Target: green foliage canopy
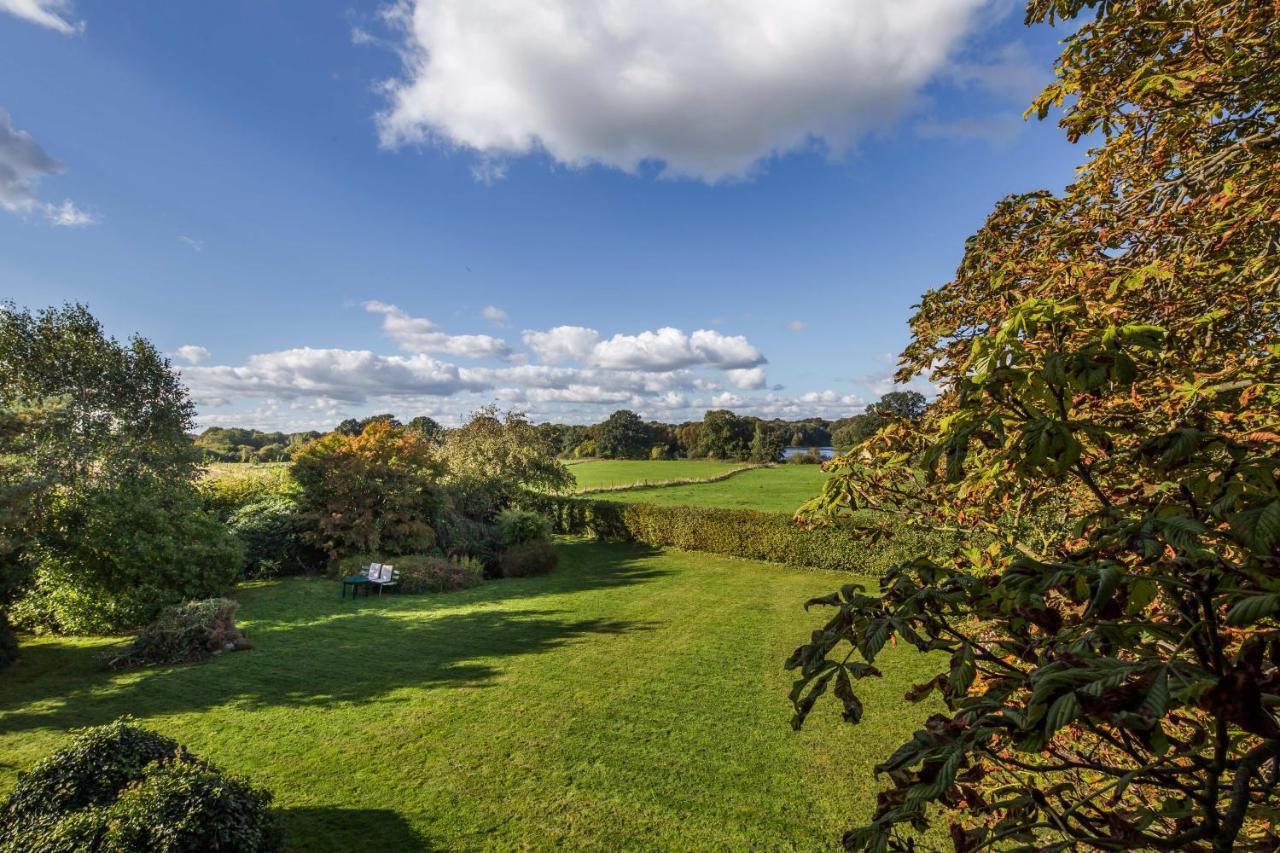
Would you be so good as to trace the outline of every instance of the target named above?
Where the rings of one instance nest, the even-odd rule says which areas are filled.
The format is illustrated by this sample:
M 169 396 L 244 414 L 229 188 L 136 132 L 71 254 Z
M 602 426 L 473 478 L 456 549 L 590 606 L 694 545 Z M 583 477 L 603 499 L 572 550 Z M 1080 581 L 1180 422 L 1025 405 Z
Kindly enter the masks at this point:
M 923 297 L 899 380 L 926 372 L 946 390 L 921 423 L 896 421 L 834 465 L 837 476 L 809 509 L 818 516 L 857 508 L 994 538 L 994 545 L 922 554 L 888 572 L 876 597 L 852 586 L 810 603 L 835 612 L 787 662 L 798 674 L 792 695 L 798 727 L 829 689 L 851 723 L 864 716 L 856 682 L 877 675 L 876 658 L 888 642 L 901 640 L 946 661 L 909 699 L 939 694 L 946 707 L 878 767 L 890 780 L 869 823 L 844 837 L 850 849 L 910 850 L 919 832 L 945 811 L 955 849 L 1276 849 L 1274 796 L 1280 763 L 1280 464 L 1280 219 L 1280 22 L 1274 2 L 1033 0 L 1028 22 L 1082 18 L 1065 42 L 1054 82 L 1032 107 L 1043 117 L 1056 106 L 1071 140 L 1092 136 L 1100 143 L 1065 194 L 1035 193 L 1004 199 L 970 241 L 954 281 Z

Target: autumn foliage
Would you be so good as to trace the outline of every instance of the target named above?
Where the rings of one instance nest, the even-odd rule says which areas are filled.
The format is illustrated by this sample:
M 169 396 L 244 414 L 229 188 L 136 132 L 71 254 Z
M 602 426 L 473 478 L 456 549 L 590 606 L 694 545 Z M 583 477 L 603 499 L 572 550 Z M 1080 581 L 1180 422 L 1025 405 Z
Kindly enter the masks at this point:
M 1032 0 L 1028 23 L 1081 19 L 1065 41 L 1055 81 L 1031 108 L 1042 117 L 1057 109 L 1068 136 L 1096 146 L 1063 195 L 1041 192 L 1005 198 L 969 243 L 954 280 L 922 297 L 898 378 L 927 374 L 944 390 L 922 423 L 896 422 L 832 466 L 837 476 L 803 514 L 809 524 L 854 508 L 966 534 L 970 547 L 921 555 L 887 573 L 876 596 L 852 586 L 813 602 L 835 612 L 791 658 L 797 727 L 830 689 L 852 723 L 864 715 L 855 684 L 879 673 L 874 662 L 887 643 L 901 641 L 938 655 L 939 671 L 907 696 L 916 702 L 937 694 L 945 707 L 876 768 L 888 778 L 871 821 L 844 837 L 850 849 L 908 850 L 936 820 L 949 827 L 955 849 L 1092 849 L 1275 850 L 1280 754 L 1280 379 L 1280 11 L 1269 1 L 1099 2 Z
M 384 422 L 374 422 L 356 436 L 334 432 L 310 442 L 294 454 L 291 473 L 299 488 L 298 503 L 312 542 L 336 558 L 355 553 L 407 554 L 428 551 L 436 544 L 433 523 L 442 500 L 438 483 L 442 470 L 433 445 L 418 432 Z

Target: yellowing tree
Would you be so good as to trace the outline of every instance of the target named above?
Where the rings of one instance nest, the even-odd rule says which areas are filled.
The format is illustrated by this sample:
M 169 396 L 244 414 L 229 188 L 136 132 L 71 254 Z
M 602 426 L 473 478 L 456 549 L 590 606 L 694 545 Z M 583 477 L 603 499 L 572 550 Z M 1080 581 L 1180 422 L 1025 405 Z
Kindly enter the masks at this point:
M 947 554 L 924 554 L 886 574 L 876 596 L 851 586 L 815 602 L 835 613 L 787 662 L 799 675 L 792 695 L 798 727 L 829 688 L 852 723 L 864 714 L 854 683 L 876 675 L 877 654 L 893 637 L 944 657 L 938 672 L 908 696 L 915 701 L 937 691 L 947 707 L 876 768 L 889 779 L 870 822 L 844 837 L 849 849 L 907 850 L 942 811 L 956 849 L 1094 849 L 1275 850 L 1278 845 L 1275 796 L 1280 773 L 1280 421 L 1280 19 L 1272 0 L 1180 0 L 1176 2 L 1032 0 L 1028 23 L 1078 18 L 1079 28 L 1067 37 L 1054 82 L 1032 107 L 1042 116 L 1060 105 L 1069 138 L 1097 140 L 1075 183 L 1060 196 L 1044 192 L 1005 198 L 970 241 L 954 280 L 923 297 L 899 379 L 927 372 L 946 389 L 921 423 L 892 423 L 834 466 L 837 477 L 805 511 L 810 521 L 853 508 L 971 533 L 972 547 Z

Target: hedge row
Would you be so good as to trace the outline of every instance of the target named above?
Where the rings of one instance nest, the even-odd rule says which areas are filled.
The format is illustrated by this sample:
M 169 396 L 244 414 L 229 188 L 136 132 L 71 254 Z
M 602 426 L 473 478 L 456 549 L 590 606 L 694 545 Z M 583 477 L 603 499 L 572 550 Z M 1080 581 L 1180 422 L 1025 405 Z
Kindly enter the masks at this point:
M 851 523 L 841 522 L 809 531 L 795 525 L 788 514 L 692 506 L 664 506 L 528 494 L 525 505 L 552 518 L 556 533 L 593 536 L 611 541 L 634 541 L 658 547 L 669 547 L 807 567 L 845 571 L 878 577 L 894 564 L 921 555 L 935 553 L 949 542 L 944 535 L 906 527 L 896 535 L 873 544 L 862 538 Z

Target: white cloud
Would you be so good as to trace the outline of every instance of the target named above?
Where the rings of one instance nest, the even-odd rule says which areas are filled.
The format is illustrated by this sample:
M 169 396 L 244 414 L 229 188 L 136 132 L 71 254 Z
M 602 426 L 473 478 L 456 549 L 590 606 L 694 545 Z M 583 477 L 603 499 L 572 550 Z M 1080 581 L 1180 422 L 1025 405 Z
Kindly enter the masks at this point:
M 522 339 L 526 346 L 533 350 L 537 359 L 545 364 L 553 364 L 568 360 L 585 360 L 600 340 L 600 335 L 596 330 L 584 327 L 564 325 L 555 327 L 545 332 L 529 330 L 523 332 Z
M 644 331 L 637 335 L 618 334 L 607 340 L 597 343 L 585 360 L 593 366 L 615 369 L 670 370 L 698 365 L 730 369 L 754 367 L 765 361 L 763 355 L 742 336 L 727 336 L 712 330 L 696 330 L 690 336 L 670 326 L 653 331 Z
M 203 252 L 205 245 L 204 241 L 199 239 L 184 235 L 179 235 L 178 240 L 180 241 L 196 252 Z
M 766 377 L 763 368 L 755 367 L 751 368 L 730 369 L 725 372 L 727 379 L 734 387 L 745 390 L 751 390 L 763 388 L 766 384 Z
M 54 30 L 65 35 L 70 35 L 83 31 L 84 27 L 83 22 L 73 22 L 66 16 L 70 9 L 70 3 L 65 0 L 0 0 L 0 10 L 32 23 Z
M 297 348 L 252 356 L 241 366 L 195 366 L 182 369 L 181 373 L 197 401 L 232 400 L 246 396 L 265 396 L 288 399 L 299 397 L 326 398 L 348 402 L 362 402 L 372 397 L 391 397 L 411 395 L 448 396 L 467 390 L 481 390 L 485 384 L 465 377 L 457 366 L 438 361 L 426 355 L 382 357 L 363 350 Z
M 589 366 L 611 370 L 628 370 L 666 372 L 693 367 L 709 367 L 732 371 L 756 367 L 766 361 L 762 353 L 743 336 L 728 336 L 712 330 L 697 330 L 688 335 L 676 328 L 666 327 L 633 335 L 617 334 L 605 340 L 597 330 L 579 326 L 559 326 L 546 331 L 525 330 L 521 338 L 542 364 L 555 364 L 566 361 L 579 361 Z
M 487 335 L 449 335 L 438 329 L 429 319 L 412 317 L 397 306 L 375 301 L 368 301 L 363 304 L 367 311 L 384 315 L 383 330 L 404 350 L 415 353 L 438 352 L 469 358 L 510 358 L 511 348 L 502 339 Z
M 787 328 L 791 331 L 796 332 L 804 332 L 807 328 L 807 323 L 802 320 L 792 320 L 787 324 Z
M 493 305 L 489 305 L 482 309 L 482 316 L 492 324 L 497 327 L 506 327 L 510 325 L 509 317 L 505 311 Z
M 62 227 L 82 227 L 96 224 L 100 221 L 98 217 L 79 208 L 71 200 L 67 199 L 60 205 L 47 204 L 42 207 L 48 221 L 55 226 Z
M 70 200 L 65 200 L 59 205 L 41 201 L 37 193 L 37 183 L 43 177 L 59 174 L 63 171 L 62 165 L 45 151 L 30 134 L 13 128 L 8 113 L 0 108 L 0 208 L 21 215 L 36 213 L 43 215 L 54 226 L 74 227 L 95 224 L 98 220 L 90 214 L 79 208 Z
M 664 174 L 712 181 L 748 176 L 758 162 L 773 155 L 816 145 L 839 155 L 866 133 L 889 125 L 911 107 L 921 86 L 942 72 L 954 46 L 969 31 L 986 0 L 728 0 L 698 3 L 681 0 L 619 0 L 594 4 L 562 0 L 517 5 L 506 0 L 399 0 L 386 19 L 403 30 L 404 75 L 384 86 L 390 105 L 379 118 L 380 135 L 386 147 L 438 141 L 476 151 L 481 162 L 540 151 L 571 167 L 599 163 L 633 172 L 646 162 L 662 162 Z
M 179 347 L 174 351 L 173 355 L 191 365 L 196 365 L 205 360 L 211 355 L 210 351 L 203 346 L 187 344 Z

